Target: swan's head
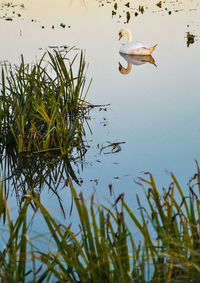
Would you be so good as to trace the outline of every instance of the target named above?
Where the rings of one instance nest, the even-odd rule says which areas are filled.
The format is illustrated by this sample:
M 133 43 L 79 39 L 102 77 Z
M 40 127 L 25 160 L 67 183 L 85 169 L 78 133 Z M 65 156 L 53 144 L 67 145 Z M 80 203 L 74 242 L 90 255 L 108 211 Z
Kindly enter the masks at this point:
M 125 29 L 121 29 L 119 32 L 119 40 L 126 34 L 126 30 Z
M 130 42 L 132 39 L 132 35 L 130 30 L 126 29 L 121 29 L 119 32 L 119 41 L 126 33 L 128 36 L 128 41 Z

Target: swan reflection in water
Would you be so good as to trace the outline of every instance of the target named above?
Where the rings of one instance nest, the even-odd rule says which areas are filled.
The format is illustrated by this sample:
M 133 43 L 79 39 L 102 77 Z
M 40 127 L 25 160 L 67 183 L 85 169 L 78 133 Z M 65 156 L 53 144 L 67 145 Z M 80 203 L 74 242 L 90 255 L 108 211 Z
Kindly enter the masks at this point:
M 157 66 L 154 59 L 151 55 L 129 55 L 120 53 L 121 56 L 126 60 L 128 65 L 127 68 L 124 68 L 119 61 L 119 70 L 121 74 L 129 74 L 131 72 L 132 66 L 133 65 L 142 65 L 148 62 L 148 63 L 153 64 L 156 68 Z

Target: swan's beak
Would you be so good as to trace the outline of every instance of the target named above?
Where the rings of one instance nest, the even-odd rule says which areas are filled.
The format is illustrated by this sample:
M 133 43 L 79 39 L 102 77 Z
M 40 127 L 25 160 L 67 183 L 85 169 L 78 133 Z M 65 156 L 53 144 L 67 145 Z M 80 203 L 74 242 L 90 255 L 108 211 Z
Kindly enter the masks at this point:
M 119 71 L 121 71 L 122 67 L 122 66 L 119 61 Z
M 120 40 L 122 36 L 121 31 L 119 34 L 119 40 Z

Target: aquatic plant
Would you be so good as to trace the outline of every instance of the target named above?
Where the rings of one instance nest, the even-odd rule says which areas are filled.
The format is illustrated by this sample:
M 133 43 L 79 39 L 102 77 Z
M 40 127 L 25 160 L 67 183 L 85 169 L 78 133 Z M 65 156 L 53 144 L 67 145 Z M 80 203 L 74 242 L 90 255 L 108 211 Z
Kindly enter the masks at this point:
M 124 194 L 114 197 L 114 201 L 107 206 L 96 203 L 92 194 L 89 208 L 82 193 L 78 194 L 69 177 L 65 184 L 70 189 L 80 225 L 78 231 L 74 232 L 71 225 L 66 225 L 62 223 L 58 223 L 37 198 L 30 192 L 26 196 L 24 205 L 14 225 L 10 218 L 6 199 L 1 186 L 0 201 L 1 207 L 0 216 L 1 220 L 7 218 L 9 230 L 9 237 L 5 248 L 1 253 L 0 264 L 1 270 L 0 277 L 12 275 L 9 279 L 13 278 L 25 282 L 28 275 L 32 282 L 51 282 L 56 280 L 60 282 L 161 282 L 199 282 L 200 278 L 199 263 L 200 255 L 200 170 L 197 164 L 197 172 L 190 180 L 188 184 L 188 195 L 185 196 L 175 176 L 171 174 L 172 182 L 167 190 L 159 191 L 152 175 L 147 172 L 148 178 L 139 178 L 140 185 L 144 186 L 148 207 L 144 208 L 137 197 L 141 217 L 136 216 L 132 208 L 127 205 Z M 47 252 L 34 248 L 31 240 L 27 241 L 30 232 L 26 220 L 27 208 L 30 203 L 34 204 L 44 217 L 51 239 L 55 245 Z M 36 268 L 29 270 L 27 252 L 29 251 L 31 263 L 41 266 L 36 272 Z M 114 196 L 112 186 L 110 185 L 110 191 Z M 27 250 L 27 243 L 31 247 Z M 14 259 L 10 254 L 14 253 Z M 147 191 L 145 184 L 149 187 Z M 137 238 L 134 237 L 137 232 Z
M 18 152 L 43 152 L 51 150 L 58 151 L 62 154 L 67 154 L 71 152 L 75 149 L 82 155 L 86 149 L 83 142 L 84 128 L 83 124 L 85 113 L 88 109 L 85 100 L 86 95 L 89 87 L 85 90 L 86 79 L 85 74 L 86 65 L 83 53 L 81 51 L 77 73 L 74 66 L 77 59 L 77 54 L 71 62 L 68 57 L 68 49 L 64 54 L 56 50 L 45 53 L 39 61 L 35 65 L 25 64 L 23 56 L 21 56 L 21 62 L 19 67 L 14 68 L 10 65 L 4 65 L 2 68 L 2 76 L 0 102 L 0 142 L 4 145 L 17 145 Z M 47 64 L 44 63 L 47 58 Z
M 82 194 L 78 195 L 70 180 L 69 184 L 79 217 L 80 223 L 80 231 L 77 236 L 70 228 L 62 224 L 59 225 L 37 199 L 30 197 L 40 209 L 42 213 L 57 247 L 57 251 L 51 251 L 47 254 L 41 253 L 40 261 L 47 266 L 45 273 L 49 280 L 54 276 L 61 282 L 170 282 L 174 280 L 195 282 L 200 278 L 199 267 L 200 252 L 199 248 L 200 244 L 199 230 L 200 216 L 200 204 L 199 200 L 200 186 L 200 172 L 198 168 L 198 173 L 193 177 L 189 183 L 189 196 L 185 197 L 181 188 L 178 182 L 173 174 L 171 174 L 172 182 L 168 190 L 160 194 L 153 177 L 149 172 L 149 180 L 140 178 L 143 185 L 148 183 L 149 189 L 145 193 L 149 208 L 143 208 L 137 196 L 140 210 L 140 218 L 136 217 L 132 209 L 126 204 L 124 194 L 122 194 L 116 199 L 111 207 L 94 203 L 94 195 L 92 195 L 90 209 L 88 209 Z M 195 179 L 198 183 L 198 197 L 191 183 Z M 134 238 L 134 234 L 140 232 L 140 241 L 137 243 Z M 126 225 L 129 216 L 134 225 Z M 175 189 L 178 196 L 174 197 Z M 176 201 L 180 198 L 180 204 Z
M 128 206 L 124 203 L 125 208 L 131 218 L 143 235 L 144 241 L 144 246 L 148 255 L 148 259 L 151 259 L 153 264 L 154 274 L 150 281 L 155 282 L 162 282 L 163 278 L 167 282 L 198 282 L 200 279 L 200 271 L 199 267 L 200 259 L 200 170 L 197 162 L 197 173 L 189 180 L 187 194 L 186 196 L 184 192 L 173 173 L 171 173 L 172 182 L 167 190 L 159 191 L 152 175 L 147 172 L 149 176 L 149 180 L 141 178 L 139 180 L 141 185 L 147 184 L 149 187 L 148 192 L 145 192 L 148 203 L 148 207 L 144 208 L 141 204 L 138 197 L 138 201 L 142 221 L 140 222 L 136 218 Z
M 13 283 L 22 282 L 26 282 L 26 278 L 30 272 L 35 280 L 37 272 L 35 262 L 35 258 L 33 255 L 33 248 L 31 243 L 26 233 L 28 229 L 27 220 L 27 211 L 30 201 L 29 199 L 26 199 L 18 217 L 16 217 L 16 220 L 11 219 L 10 213 L 7 202 L 6 193 L 3 187 L 2 182 L 0 185 L 0 221 L 7 224 L 7 231 L 1 224 L 0 236 L 1 241 L 0 260 L 0 282 L 15 282 Z M 31 259 L 30 262 L 29 267 L 27 266 L 29 255 Z M 29 251 L 27 250 L 29 246 Z

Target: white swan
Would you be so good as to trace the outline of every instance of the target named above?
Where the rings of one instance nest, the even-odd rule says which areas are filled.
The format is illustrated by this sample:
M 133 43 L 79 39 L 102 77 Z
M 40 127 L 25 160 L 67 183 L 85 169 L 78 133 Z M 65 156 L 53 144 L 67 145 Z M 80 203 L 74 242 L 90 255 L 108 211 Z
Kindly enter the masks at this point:
M 157 44 L 152 47 L 148 47 L 145 43 L 138 41 L 132 41 L 132 35 L 130 30 L 126 29 L 121 29 L 119 33 L 119 41 L 126 33 L 128 36 L 128 43 L 122 45 L 119 52 L 124 54 L 133 55 L 150 55 L 154 50 L 157 45 Z

